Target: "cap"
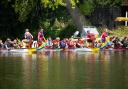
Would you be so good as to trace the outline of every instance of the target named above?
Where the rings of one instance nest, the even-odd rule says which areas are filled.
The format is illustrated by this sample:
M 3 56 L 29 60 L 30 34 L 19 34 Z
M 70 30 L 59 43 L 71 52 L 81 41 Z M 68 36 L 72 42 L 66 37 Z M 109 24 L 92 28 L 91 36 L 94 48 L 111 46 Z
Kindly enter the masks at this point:
M 58 40 L 60 40 L 60 38 L 58 37 L 55 38 Z
M 43 31 L 45 29 L 40 29 L 40 31 Z
M 24 30 L 27 32 L 30 30 L 28 29 Z

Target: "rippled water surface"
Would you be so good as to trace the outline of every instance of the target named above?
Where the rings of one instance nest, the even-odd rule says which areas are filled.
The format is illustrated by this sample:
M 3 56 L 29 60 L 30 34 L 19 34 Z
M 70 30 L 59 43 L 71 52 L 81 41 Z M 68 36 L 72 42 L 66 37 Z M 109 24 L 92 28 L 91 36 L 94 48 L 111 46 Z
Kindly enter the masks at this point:
M 119 52 L 108 51 L 96 53 L 86 52 L 57 52 L 49 51 L 47 52 L 40 52 L 36 54 L 26 54 L 24 53 L 20 54 L 20 53 L 15 54 L 11 53 L 1 53 L 0 56 L 0 89 L 128 89 L 128 52 L 126 51 L 117 51 Z

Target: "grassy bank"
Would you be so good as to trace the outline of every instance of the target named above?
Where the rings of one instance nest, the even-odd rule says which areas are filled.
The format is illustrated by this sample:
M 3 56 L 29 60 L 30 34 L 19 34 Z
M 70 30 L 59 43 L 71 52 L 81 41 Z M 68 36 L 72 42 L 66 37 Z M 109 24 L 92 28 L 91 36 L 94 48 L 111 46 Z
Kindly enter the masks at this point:
M 128 36 L 128 27 L 118 27 L 117 29 L 113 29 L 110 33 L 110 35 L 112 35 L 120 37 Z
M 128 26 L 121 26 L 114 29 L 108 30 L 108 32 L 110 36 L 114 36 L 123 37 L 128 36 Z M 99 28 L 98 31 L 100 34 L 101 35 L 104 30 L 105 29 L 107 28 Z

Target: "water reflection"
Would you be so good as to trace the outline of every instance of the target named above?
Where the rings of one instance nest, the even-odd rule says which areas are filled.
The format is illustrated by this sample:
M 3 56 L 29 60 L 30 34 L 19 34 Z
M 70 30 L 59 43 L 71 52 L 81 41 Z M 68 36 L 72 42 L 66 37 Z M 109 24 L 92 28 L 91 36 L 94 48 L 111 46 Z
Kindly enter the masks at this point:
M 49 51 L 45 52 L 39 52 L 36 54 L 10 54 L 12 53 L 6 54 L 0 54 L 0 88 L 3 89 L 128 89 L 128 84 L 127 86 L 128 78 L 128 69 L 127 71 L 128 65 L 127 57 L 128 53 L 126 52 L 117 52 L 107 51 L 95 53 L 87 52 L 68 52 L 70 51 L 62 52 Z

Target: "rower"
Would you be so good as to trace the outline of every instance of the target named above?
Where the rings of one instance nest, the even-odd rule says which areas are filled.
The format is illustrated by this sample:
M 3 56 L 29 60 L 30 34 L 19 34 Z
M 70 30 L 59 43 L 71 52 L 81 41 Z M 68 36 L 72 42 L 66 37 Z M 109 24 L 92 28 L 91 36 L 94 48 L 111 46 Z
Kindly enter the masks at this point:
M 121 42 L 123 46 L 123 48 L 128 48 L 128 37 L 124 37 Z
M 76 40 L 75 42 L 73 38 L 69 38 L 68 43 L 67 44 L 69 49 L 75 49 L 76 47 Z
M 64 39 L 60 41 L 60 47 L 61 49 L 65 49 L 67 45 L 66 40 L 67 39 Z
M 47 40 L 47 44 L 46 48 L 50 48 L 48 49 L 52 48 L 53 44 L 52 42 L 52 38 L 49 36 Z
M 0 41 L 0 49 L 4 47 L 4 45 L 1 39 Z
M 4 44 L 4 47 L 7 49 L 11 49 L 13 47 L 13 43 L 10 38 L 7 38 L 7 39 Z
M 53 43 L 53 48 L 55 49 L 56 48 L 60 48 L 60 38 L 59 37 L 55 37 L 57 38 L 52 41 Z

